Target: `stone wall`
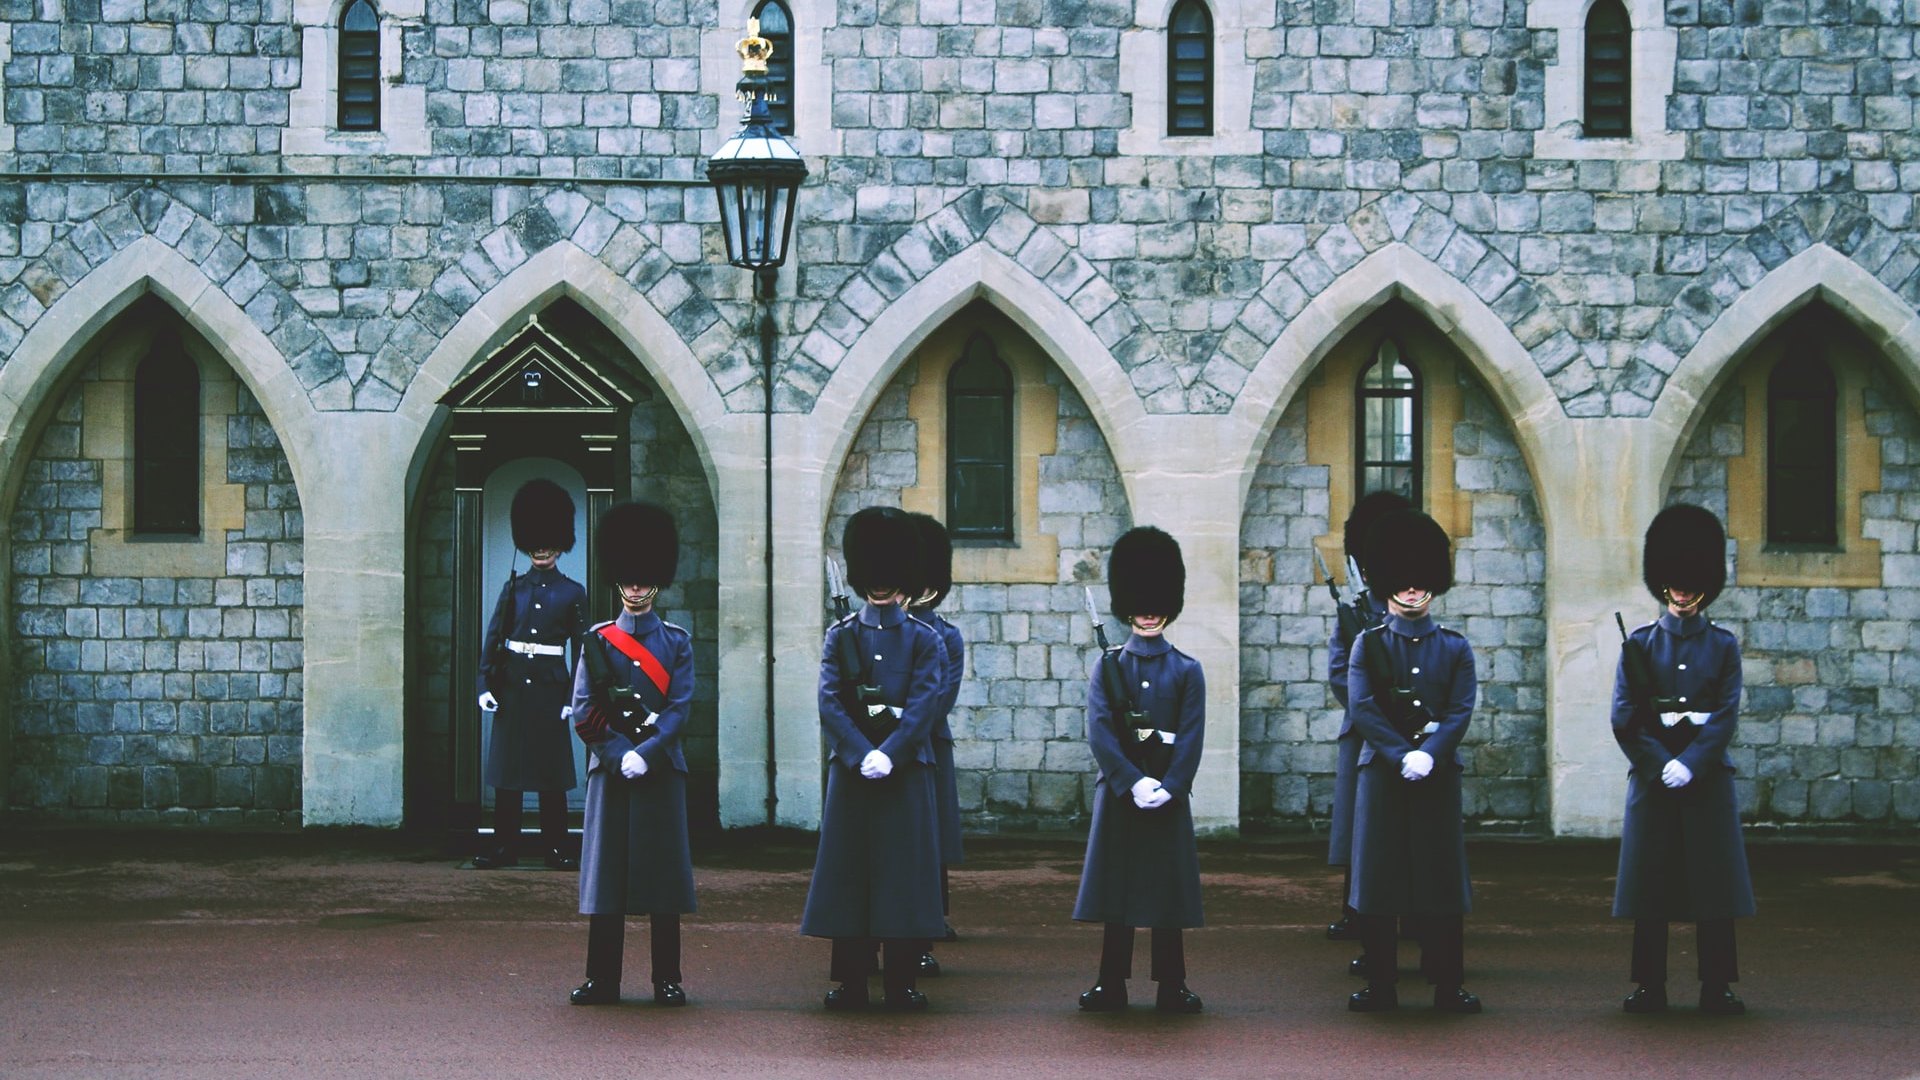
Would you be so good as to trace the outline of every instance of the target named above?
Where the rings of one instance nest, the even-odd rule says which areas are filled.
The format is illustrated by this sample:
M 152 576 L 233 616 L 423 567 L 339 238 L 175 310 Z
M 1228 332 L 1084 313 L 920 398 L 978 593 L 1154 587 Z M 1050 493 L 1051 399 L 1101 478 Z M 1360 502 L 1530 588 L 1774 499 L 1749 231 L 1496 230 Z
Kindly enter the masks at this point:
M 102 463 L 82 456 L 82 396 L 98 371 L 90 368 L 63 397 L 26 468 L 26 482 L 10 520 L 13 576 L 13 683 L 8 692 L 14 726 L 6 804 L 20 815 L 97 822 L 238 825 L 293 825 L 300 821 L 302 765 L 302 514 L 290 471 L 270 423 L 243 387 L 227 424 L 227 479 L 245 486 L 245 527 L 225 532 L 226 575 L 217 577 L 110 577 L 89 572 L 89 531 L 101 527 Z
M 1256 831 L 1323 830 L 1330 812 L 1340 708 L 1325 681 L 1333 605 L 1313 563 L 1314 538 L 1339 533 L 1342 523 L 1329 520 L 1328 467 L 1306 463 L 1307 401 L 1301 396 L 1281 416 L 1261 458 L 1243 517 L 1241 607 L 1241 818 L 1243 828 Z M 1549 807 L 1545 764 L 1544 537 L 1529 475 L 1504 418 L 1476 379 L 1460 374 L 1463 415 L 1452 431 L 1456 486 L 1473 498 L 1472 532 L 1454 538 L 1456 585 L 1434 608 L 1437 621 L 1465 634 L 1474 648 L 1480 693 L 1471 724 L 1462 744 L 1464 809 L 1472 826 L 1502 831 L 1545 832 Z
M 1040 531 L 1059 540 L 1058 579 L 1052 584 L 959 582 L 938 611 L 959 628 L 968 642 L 965 678 L 952 718 L 957 779 L 963 823 L 969 830 L 1083 825 L 1090 814 L 1096 769 L 1085 741 L 1085 694 L 1096 647 L 1083 587 L 1091 584 L 1111 642 L 1122 641 L 1121 628 L 1106 615 L 1105 560 L 1112 543 L 1130 524 L 1124 491 L 1100 430 L 1074 389 L 1051 366 L 1046 376 L 1059 395 L 1056 453 L 1040 457 Z M 831 556 L 840 560 L 840 540 L 848 516 L 865 505 L 900 505 L 902 491 L 918 481 L 917 423 L 907 415 L 907 398 L 918 369 L 910 364 L 882 393 L 856 437 L 834 495 L 826 540 Z
M 1881 443 L 1881 487 L 1863 498 L 1863 535 L 1880 541 L 1883 587 L 1750 587 L 1739 584 L 1740 545 L 1734 545 L 1730 586 L 1711 608 L 1710 617 L 1733 632 L 1742 644 L 1744 689 L 1739 730 L 1731 748 L 1743 820 L 1750 825 L 1905 828 L 1920 820 L 1920 724 L 1914 713 L 1920 669 L 1913 647 L 1913 623 L 1920 618 L 1920 555 L 1916 554 L 1916 523 L 1920 515 L 1920 416 L 1880 365 L 1870 370 L 1865 402 L 1867 431 Z M 1724 515 L 1727 508 L 1727 458 L 1738 455 L 1760 434 L 1747 431 L 1745 395 L 1735 386 L 1717 396 L 1689 446 L 1671 490 L 1671 501 L 1695 502 Z M 1642 622 L 1656 610 L 1650 599 Z

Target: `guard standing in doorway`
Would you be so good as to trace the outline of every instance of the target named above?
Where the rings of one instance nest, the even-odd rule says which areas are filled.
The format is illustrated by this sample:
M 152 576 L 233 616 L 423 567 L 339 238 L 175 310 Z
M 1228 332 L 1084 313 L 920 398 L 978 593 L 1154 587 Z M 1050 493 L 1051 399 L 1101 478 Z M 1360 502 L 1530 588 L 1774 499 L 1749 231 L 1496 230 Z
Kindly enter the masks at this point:
M 650 915 L 653 998 L 657 1004 L 672 1007 L 686 1005 L 681 969 L 681 916 L 696 910 L 686 811 L 686 764 L 681 745 L 695 684 L 692 642 L 687 630 L 661 619 L 653 607 L 659 591 L 674 581 L 678 555 L 677 531 L 670 514 L 658 505 L 641 502 L 613 506 L 602 516 L 595 538 L 602 574 L 618 591 L 622 609 L 615 621 L 597 625 L 584 636 L 573 688 L 574 727 L 590 750 L 579 910 L 590 918 L 586 981 L 570 994 L 575 1006 L 617 1002 L 623 965 L 625 916 Z
M 1328 927 L 1328 938 L 1335 940 L 1356 940 L 1360 937 L 1349 900 L 1352 883 L 1352 826 L 1359 756 L 1364 740 L 1354 727 L 1349 706 L 1348 667 L 1352 646 L 1359 633 L 1379 625 L 1385 614 L 1381 606 L 1371 601 L 1366 584 L 1365 543 L 1372 524 L 1386 514 L 1411 509 L 1409 501 L 1396 492 L 1381 490 L 1366 494 L 1355 503 L 1342 528 L 1344 551 L 1350 571 L 1348 585 L 1351 600 L 1341 605 L 1330 637 L 1328 659 L 1328 682 L 1344 713 L 1337 737 L 1335 784 L 1331 809 L 1328 864 L 1344 868 L 1341 919 Z M 1351 961 L 1352 974 L 1366 974 L 1365 954 Z
M 472 860 L 477 870 L 515 865 L 517 860 L 525 790 L 537 791 L 544 863 L 552 869 L 573 870 L 579 865 L 567 848 L 567 792 L 577 783 L 566 711 L 570 682 L 566 658 L 567 644 L 587 626 L 585 588 L 556 569 L 557 558 L 575 546 L 574 503 L 568 492 L 549 480 L 535 479 L 520 486 L 511 503 L 510 522 L 514 547 L 528 555 L 533 566 L 524 574 L 511 575 L 499 595 L 483 641 L 478 682 L 480 708 L 495 714 L 483 769 L 483 783 L 495 789 L 493 845 Z
M 1454 573 L 1447 535 L 1431 517 L 1409 510 L 1385 515 L 1370 529 L 1365 560 L 1370 590 L 1387 613 L 1382 626 L 1361 633 L 1348 657 L 1350 715 L 1366 744 L 1360 748 L 1354 822 L 1351 906 L 1358 912 L 1369 985 L 1349 998 L 1349 1009 L 1363 1013 L 1397 1008 L 1397 917 L 1409 916 L 1421 945 L 1423 974 L 1434 987 L 1434 1008 L 1447 1013 L 1479 1013 L 1481 1001 L 1464 988 L 1463 919 L 1472 902 L 1464 840 L 1461 765 L 1456 752 L 1477 701 L 1474 653 L 1463 635 L 1436 624 L 1429 610 L 1434 599 L 1451 588 Z
M 1739 821 L 1729 745 L 1736 732 L 1742 688 L 1741 649 L 1733 633 L 1708 621 L 1705 612 L 1726 584 L 1725 535 L 1719 520 L 1708 509 L 1679 503 L 1661 510 L 1645 533 L 1642 579 L 1663 610 L 1655 622 L 1636 628 L 1625 641 L 1616 677 L 1611 719 L 1615 737 L 1631 764 L 1613 915 L 1635 920 L 1630 978 L 1639 985 L 1623 1004 L 1628 1013 L 1656 1013 L 1666 1009 L 1668 923 L 1689 920 L 1697 924 L 1701 1011 L 1730 1016 L 1746 1010 L 1729 985 L 1738 979 L 1733 919 L 1754 915 L 1755 905 Z
M 952 589 L 952 544 L 944 525 L 928 514 L 910 514 L 918 530 L 925 567 L 919 592 L 909 611 L 936 631 L 943 643 L 945 660 L 944 680 L 931 742 L 937 766 L 935 776 L 939 810 L 940 884 L 943 916 L 950 917 L 949 868 L 964 861 L 954 755 L 954 739 L 949 716 L 957 701 L 964 672 L 964 638 L 960 630 L 935 611 Z M 920 976 L 937 976 L 942 969 L 930 949 L 919 958 Z M 944 941 L 956 939 L 949 920 L 945 928 Z
M 939 814 L 932 735 L 944 689 L 946 665 L 939 634 L 906 611 L 923 575 L 918 532 L 906 513 L 894 508 L 868 507 L 852 515 L 842 536 L 848 580 L 865 603 L 829 629 L 824 642 L 818 698 L 821 721 L 830 756 L 816 861 L 800 928 L 802 934 L 832 939 L 830 978 L 839 984 L 825 996 L 828 1010 L 866 1009 L 874 940 L 883 948 L 885 1007 L 891 1011 L 924 1011 L 929 1001 L 916 987 L 920 956 L 943 930 L 940 890 Z
M 1127 531 L 1114 545 L 1108 567 L 1111 612 L 1132 631 L 1122 648 L 1103 652 L 1091 674 L 1087 698 L 1086 735 L 1099 770 L 1083 873 L 1072 918 L 1105 924 L 1097 984 L 1079 996 L 1082 1011 L 1118 1011 L 1126 1009 L 1136 927 L 1151 928 L 1151 977 L 1158 985 L 1156 1006 L 1164 1012 L 1199 1013 L 1203 1001 L 1187 987 L 1183 930 L 1204 925 L 1190 793 L 1200 762 L 1205 730 L 1205 685 L 1202 665 L 1168 643 L 1163 633 L 1184 609 L 1185 567 L 1178 542 L 1159 529 L 1144 525 Z

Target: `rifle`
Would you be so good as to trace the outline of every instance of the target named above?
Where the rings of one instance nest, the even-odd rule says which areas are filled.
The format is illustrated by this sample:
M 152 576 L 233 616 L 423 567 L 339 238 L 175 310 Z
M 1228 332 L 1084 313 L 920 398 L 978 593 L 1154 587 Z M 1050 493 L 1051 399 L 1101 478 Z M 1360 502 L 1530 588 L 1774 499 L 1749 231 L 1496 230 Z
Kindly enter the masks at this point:
M 851 606 L 848 597 L 848 587 L 840 571 L 837 562 L 829 555 L 825 560 L 826 570 L 833 607 L 835 622 L 844 619 L 851 613 Z
M 1393 727 L 1416 748 L 1437 731 L 1437 720 L 1429 708 L 1415 698 L 1415 689 L 1403 682 L 1380 637 L 1381 631 L 1376 628 L 1361 634 L 1362 661 L 1382 712 Z
M 1099 661 L 1103 688 L 1116 713 L 1117 733 L 1124 755 L 1147 775 L 1162 780 L 1171 765 L 1172 747 L 1162 739 L 1156 726 L 1144 711 L 1139 708 L 1118 661 L 1118 650 L 1109 645 L 1089 587 L 1085 589 L 1086 602 L 1101 656 Z
M 1683 703 L 1674 697 L 1658 695 L 1651 659 L 1643 645 L 1629 637 L 1620 613 L 1616 612 L 1616 620 L 1623 642 L 1622 662 L 1628 686 L 1629 699 L 1633 707 L 1629 720 L 1628 731 L 1637 723 L 1672 755 L 1676 756 L 1689 745 L 1697 734 L 1697 727 L 1689 722 L 1668 726 L 1660 722 L 1661 714 L 1685 711 Z
M 601 741 L 588 735 L 601 722 L 636 742 L 643 742 L 650 734 L 645 730 L 655 724 L 657 712 L 649 706 L 638 687 L 613 686 L 612 672 L 602 647 L 593 640 L 601 635 L 590 631 L 581 635 L 576 648 L 587 669 L 590 691 L 586 709 L 590 714 L 601 709 L 600 702 L 604 700 L 607 711 L 599 717 L 590 716 L 576 717 L 575 727 L 585 742 Z M 632 719 L 637 713 L 644 718 L 636 722 Z
M 1349 602 L 1343 599 L 1331 576 L 1331 572 L 1316 546 L 1313 555 L 1331 596 L 1336 606 L 1336 614 L 1342 637 L 1349 642 L 1356 640 L 1363 631 L 1372 625 L 1370 604 L 1364 615 L 1358 605 L 1365 603 L 1363 589 L 1356 589 L 1354 602 Z M 1349 582 L 1359 582 L 1359 577 L 1353 561 L 1348 559 Z
M 842 675 L 841 697 L 857 727 L 876 745 L 884 741 L 897 725 L 899 718 L 875 681 L 868 655 L 858 642 L 858 622 L 848 623 L 837 639 L 836 652 Z M 847 594 L 848 587 L 835 561 L 828 556 L 826 566 L 837 623 L 846 623 L 852 609 Z

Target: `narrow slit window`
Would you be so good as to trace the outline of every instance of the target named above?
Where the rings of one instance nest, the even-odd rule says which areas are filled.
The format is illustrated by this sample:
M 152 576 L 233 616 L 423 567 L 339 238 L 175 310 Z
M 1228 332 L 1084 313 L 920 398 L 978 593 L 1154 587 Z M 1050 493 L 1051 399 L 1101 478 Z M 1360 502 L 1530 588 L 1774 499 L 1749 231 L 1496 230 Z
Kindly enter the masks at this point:
M 1013 380 L 992 341 L 983 335 L 972 338 L 959 362 L 949 372 L 947 390 L 947 525 L 955 541 L 1011 541 L 1014 537 L 1013 504 Z
M 136 370 L 134 392 L 133 520 L 135 534 L 178 536 L 198 535 L 200 528 L 200 382 L 197 367 L 173 337 L 160 339 Z
M 380 39 L 378 14 L 370 0 L 351 0 L 343 11 L 339 28 L 338 83 L 338 128 L 343 131 L 380 131 Z
M 769 84 L 769 113 L 779 132 L 790 137 L 794 135 L 793 123 L 795 114 L 794 89 L 794 26 L 791 10 L 780 0 L 765 0 L 755 9 L 754 16 L 759 20 L 760 36 L 772 44 L 772 53 L 768 60 L 766 77 Z
M 1356 499 L 1377 489 L 1397 492 L 1416 506 L 1422 505 L 1422 475 L 1423 471 L 1421 386 L 1418 372 L 1404 360 L 1400 348 L 1391 338 L 1381 342 L 1374 362 L 1363 371 L 1356 388 Z
M 1772 369 L 1767 386 L 1767 474 L 1766 523 L 1768 544 L 1832 547 L 1838 544 L 1839 491 L 1838 444 L 1838 396 L 1834 373 L 1812 344 L 1805 342 L 1797 345 Z
M 1214 68 L 1212 22 L 1208 8 L 1202 0 L 1180 0 L 1171 13 L 1168 32 L 1168 135 L 1173 136 L 1205 136 L 1213 133 Z
M 1631 134 L 1631 26 L 1622 0 L 1596 0 L 1588 15 L 1585 36 L 1585 136 L 1597 138 L 1624 138 Z

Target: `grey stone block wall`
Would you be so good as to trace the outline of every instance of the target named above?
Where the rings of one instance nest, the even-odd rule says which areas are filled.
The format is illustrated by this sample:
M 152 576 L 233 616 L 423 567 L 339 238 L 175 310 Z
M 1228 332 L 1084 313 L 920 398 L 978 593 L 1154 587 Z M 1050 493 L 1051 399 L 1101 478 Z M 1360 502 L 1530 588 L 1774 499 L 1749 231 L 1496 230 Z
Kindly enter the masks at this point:
M 11 714 L 14 725 L 6 804 L 18 816 L 121 823 L 286 825 L 299 823 L 302 774 L 302 513 L 287 463 L 271 425 L 243 386 L 228 422 L 227 477 L 245 485 L 246 527 L 225 532 L 227 575 L 215 578 L 94 576 L 88 572 L 89 530 L 101 526 L 101 466 L 81 454 L 81 399 L 84 385 L 98 376 L 91 368 L 63 397 L 26 467 L 26 483 L 10 519 L 13 597 Z
M 1241 816 L 1243 829 L 1284 831 L 1323 830 L 1330 813 L 1340 708 L 1325 680 L 1334 608 L 1313 564 L 1312 541 L 1319 536 L 1339 533 L 1342 522 L 1329 520 L 1328 467 L 1306 463 L 1307 407 L 1303 395 L 1286 409 L 1268 442 L 1250 489 L 1242 530 L 1241 639 Z M 1474 649 L 1480 694 L 1471 724 L 1462 744 L 1464 811 L 1481 828 L 1545 833 L 1549 808 L 1545 762 L 1544 535 L 1529 476 L 1507 423 L 1477 380 L 1462 374 L 1462 418 L 1453 431 L 1456 485 L 1473 499 L 1472 533 L 1455 538 L 1456 585 L 1434 608 L 1437 621 L 1466 635 Z
M 1739 584 L 1740 546 L 1734 544 L 1732 584 L 1710 610 L 1710 617 L 1736 634 L 1742 644 L 1744 693 L 1739 730 L 1731 750 L 1743 821 L 1764 826 L 1850 826 L 1910 828 L 1920 817 L 1920 720 L 1914 716 L 1920 677 L 1913 627 L 1920 614 L 1920 578 L 1915 523 L 1920 517 L 1920 417 L 1882 369 L 1872 372 L 1866 394 L 1866 428 L 1882 442 L 1881 487 L 1863 498 L 1863 534 L 1881 542 L 1881 588 L 1750 587 Z M 1669 500 L 1694 502 L 1726 514 L 1727 460 L 1760 434 L 1747 431 L 1744 393 L 1735 385 L 1717 396 L 1687 450 Z M 1641 622 L 1658 612 L 1650 598 Z
M 656 501 L 674 513 L 681 546 L 676 583 L 662 592 L 656 606 L 662 617 L 688 629 L 694 640 L 696 686 L 683 745 L 691 774 L 689 813 L 697 824 L 714 819 L 719 750 L 717 742 L 718 601 L 717 520 L 711 496 L 691 438 L 663 395 L 636 369 L 631 374 L 647 388 L 629 419 L 630 456 L 635 498 Z M 411 541 L 410 585 L 411 589 L 408 800 L 408 818 L 417 825 L 450 804 L 452 771 L 448 700 L 453 649 L 453 450 L 450 444 L 439 451 L 420 488 Z M 483 603 L 491 603 L 497 590 L 483 584 Z M 617 613 L 617 600 L 607 610 Z
M 1056 453 L 1040 458 L 1039 531 L 1059 538 L 1058 578 L 1053 583 L 960 583 L 938 610 L 966 636 L 966 677 L 951 719 L 962 821 L 972 831 L 1083 826 L 1089 818 L 1096 770 L 1085 740 L 1085 695 L 1096 647 L 1083 589 L 1091 584 L 1099 610 L 1106 616 L 1105 561 L 1112 543 L 1131 523 L 1124 492 L 1106 443 L 1080 396 L 1052 367 L 1047 380 L 1059 393 Z M 834 496 L 826 541 L 830 556 L 841 560 L 840 541 L 848 516 L 865 505 L 900 505 L 902 491 L 918 483 L 917 423 L 907 415 L 907 397 L 916 373 L 909 367 L 881 395 L 855 439 Z M 1106 631 L 1113 643 L 1122 640 L 1122 629 L 1107 616 Z

